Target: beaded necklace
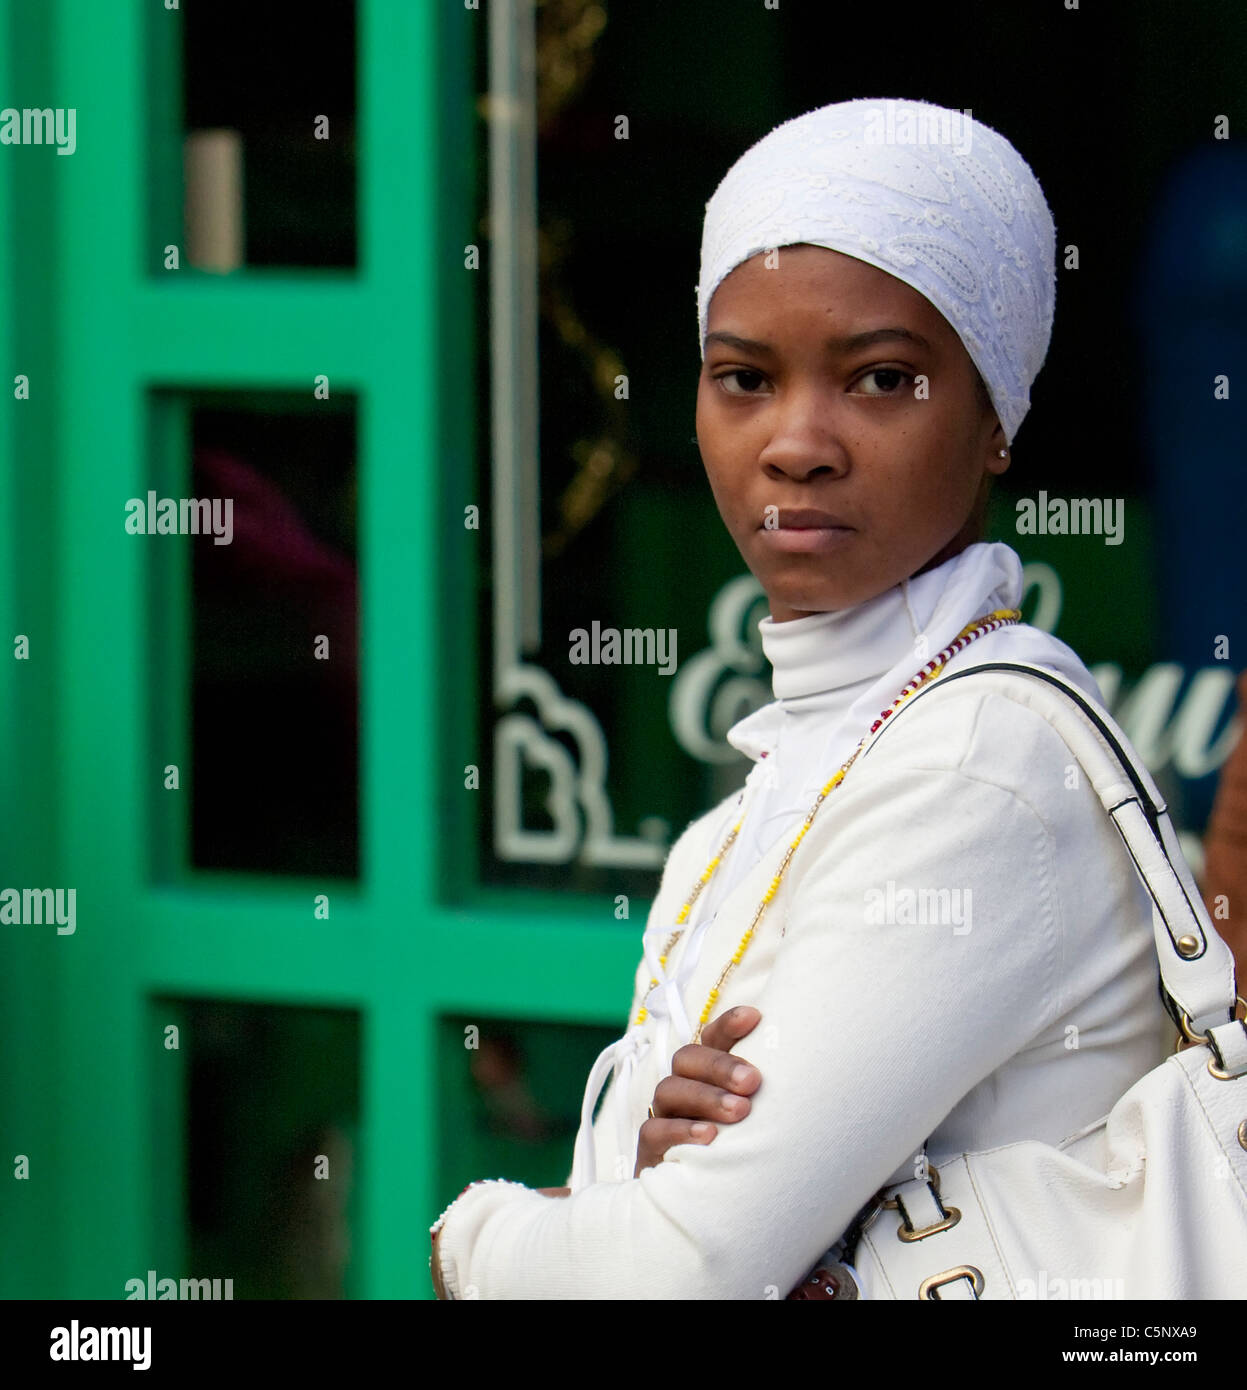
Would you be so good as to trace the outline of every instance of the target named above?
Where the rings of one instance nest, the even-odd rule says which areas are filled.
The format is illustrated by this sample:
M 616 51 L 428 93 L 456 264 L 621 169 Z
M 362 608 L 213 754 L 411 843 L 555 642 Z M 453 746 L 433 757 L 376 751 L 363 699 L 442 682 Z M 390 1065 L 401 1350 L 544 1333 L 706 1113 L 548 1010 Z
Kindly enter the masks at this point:
M 906 699 L 918 689 L 937 677 L 951 658 L 979 637 L 1004 626 L 1019 623 L 1021 615 L 1019 610 L 995 610 L 969 623 L 951 643 L 923 667 L 905 686 L 889 708 L 883 711 L 863 736 L 853 752 L 821 790 L 807 814 L 730 960 L 720 974 L 701 1012 L 692 1040 L 697 1044 L 729 976 L 742 959 L 754 937 L 760 920 L 776 894 L 793 855 L 807 832 L 822 802 L 839 785 L 867 742 Z M 736 840 L 744 819 L 743 813 L 696 881 L 676 918 L 676 929 L 668 939 L 658 962 L 665 969 L 670 953 L 682 934 L 691 909 Z M 649 1016 L 644 1001 L 633 1024 L 638 1026 Z M 645 995 L 646 1000 L 658 984 L 658 979 L 652 979 Z

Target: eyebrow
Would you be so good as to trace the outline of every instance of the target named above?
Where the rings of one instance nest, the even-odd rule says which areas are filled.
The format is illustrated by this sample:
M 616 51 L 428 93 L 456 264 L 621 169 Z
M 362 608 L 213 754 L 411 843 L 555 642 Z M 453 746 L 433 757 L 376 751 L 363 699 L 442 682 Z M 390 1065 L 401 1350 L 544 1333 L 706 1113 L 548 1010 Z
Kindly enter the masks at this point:
M 904 341 L 929 351 L 932 344 L 923 336 L 901 326 L 890 326 L 871 330 L 845 337 L 826 340 L 825 346 L 830 350 L 842 354 L 848 354 L 884 341 Z M 706 334 L 707 346 L 713 341 L 731 347 L 760 354 L 774 354 L 774 348 L 767 343 L 720 331 Z

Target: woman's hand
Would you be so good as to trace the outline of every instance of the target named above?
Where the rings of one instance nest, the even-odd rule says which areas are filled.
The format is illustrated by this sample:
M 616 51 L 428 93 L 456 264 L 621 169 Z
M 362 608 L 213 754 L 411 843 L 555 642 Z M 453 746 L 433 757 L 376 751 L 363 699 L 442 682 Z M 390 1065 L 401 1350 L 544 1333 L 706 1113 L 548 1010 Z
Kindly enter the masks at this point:
M 713 1121 L 734 1124 L 749 1114 L 751 1105 L 747 1097 L 755 1092 L 763 1079 L 756 1068 L 731 1053 L 731 1047 L 756 1027 L 761 1013 L 750 1006 L 736 1006 L 711 1022 L 703 1031 L 701 1044 L 689 1044 L 677 1050 L 672 1060 L 673 1075 L 663 1079 L 656 1088 L 652 1108 L 653 1116 L 640 1127 L 635 1175 L 661 1162 L 668 1148 L 684 1143 L 710 1143 L 718 1132 Z

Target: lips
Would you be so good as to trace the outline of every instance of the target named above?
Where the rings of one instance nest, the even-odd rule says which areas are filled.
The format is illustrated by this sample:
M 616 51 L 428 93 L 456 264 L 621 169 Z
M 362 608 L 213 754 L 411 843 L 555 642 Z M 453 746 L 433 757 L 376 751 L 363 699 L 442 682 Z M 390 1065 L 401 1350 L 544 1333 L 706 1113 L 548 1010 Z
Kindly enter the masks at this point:
M 816 509 L 780 509 L 777 514 L 772 512 L 758 529 L 761 544 L 772 550 L 790 554 L 829 554 L 849 545 L 857 530 L 837 515 Z
M 841 517 L 817 509 L 780 509 L 778 513 L 778 528 L 773 526 L 765 529 L 798 530 L 833 530 L 837 529 L 850 530 L 855 529 Z

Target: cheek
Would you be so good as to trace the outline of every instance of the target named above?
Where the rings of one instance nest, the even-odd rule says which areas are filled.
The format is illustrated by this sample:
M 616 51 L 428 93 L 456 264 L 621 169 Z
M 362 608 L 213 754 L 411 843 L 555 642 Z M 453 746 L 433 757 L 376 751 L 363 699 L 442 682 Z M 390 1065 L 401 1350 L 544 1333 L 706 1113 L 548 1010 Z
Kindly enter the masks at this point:
M 735 530 L 734 523 L 738 509 L 730 483 L 712 461 L 705 469 L 712 496 L 722 519 L 731 529 Z
M 707 406 L 704 386 L 699 389 L 695 414 L 696 437 L 702 464 L 714 497 L 721 508 L 730 501 L 732 492 L 733 460 L 731 455 L 732 435 L 716 421 L 713 409 Z
M 979 479 L 965 463 L 950 461 L 945 453 L 921 447 L 916 441 L 903 457 L 884 462 L 876 495 L 879 519 L 897 531 L 923 541 L 930 535 L 943 534 L 950 524 L 962 522 L 976 494 Z

